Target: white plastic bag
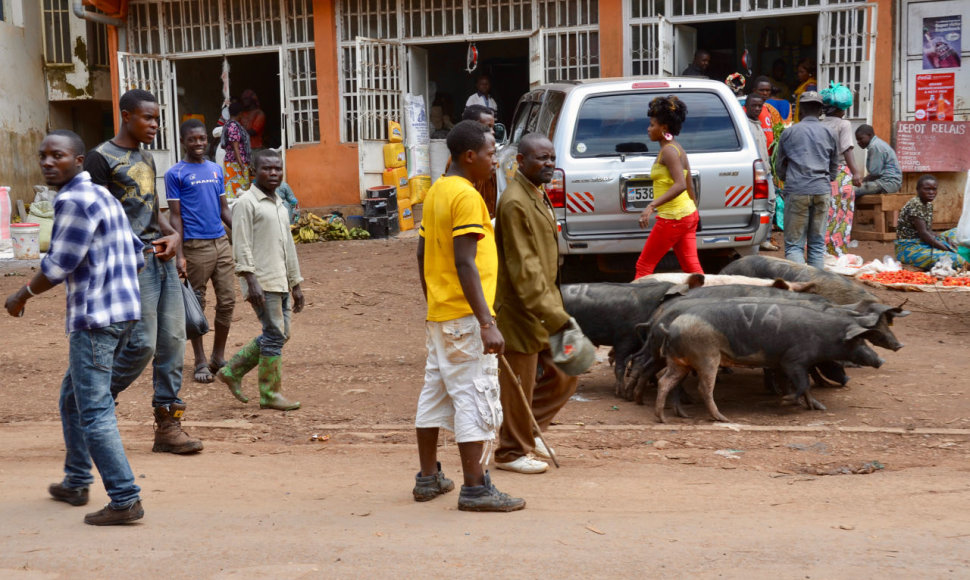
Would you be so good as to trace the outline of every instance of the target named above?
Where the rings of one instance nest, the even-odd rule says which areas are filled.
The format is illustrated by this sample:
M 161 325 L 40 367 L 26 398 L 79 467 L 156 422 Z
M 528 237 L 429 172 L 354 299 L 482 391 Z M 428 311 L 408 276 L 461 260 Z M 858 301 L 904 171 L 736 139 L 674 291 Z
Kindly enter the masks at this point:
M 890 256 L 886 255 L 882 260 L 876 259 L 868 263 L 857 269 L 855 274 L 856 276 L 864 274 L 874 274 L 882 272 L 893 272 L 902 270 L 902 264 Z
M 405 95 L 405 124 L 407 144 L 409 151 L 408 176 L 412 177 L 431 174 L 430 143 L 430 137 L 428 117 L 423 96 L 419 95 L 413 95 L 409 93 Z
M 962 213 L 957 226 L 956 239 L 960 245 L 970 247 L 970 170 L 967 174 L 967 179 L 964 192 L 964 197 Z

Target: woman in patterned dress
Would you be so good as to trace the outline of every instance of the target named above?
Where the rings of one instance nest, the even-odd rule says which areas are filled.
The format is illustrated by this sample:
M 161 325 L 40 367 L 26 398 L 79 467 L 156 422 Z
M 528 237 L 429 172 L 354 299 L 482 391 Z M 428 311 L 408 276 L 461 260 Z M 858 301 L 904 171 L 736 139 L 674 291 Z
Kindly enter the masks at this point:
M 956 236 L 956 228 L 947 231 L 937 238 L 932 232 L 933 208 L 932 203 L 937 194 L 937 179 L 932 175 L 927 174 L 920 177 L 917 183 L 917 196 L 908 201 L 900 211 L 898 219 L 895 246 L 896 259 L 903 263 L 925 270 L 931 269 L 935 263 L 947 256 L 951 257 L 954 267 L 964 267 L 969 264 L 958 252 L 959 245 Z
M 851 125 L 844 117 L 846 111 L 852 104 L 852 95 L 848 88 L 833 82 L 831 87 L 821 91 L 824 107 L 825 116 L 822 121 L 836 136 L 839 169 L 836 178 L 832 183 L 832 192 L 825 238 L 827 253 L 838 257 L 844 255 L 850 238 L 855 205 L 855 194 L 853 186 L 861 185 L 862 170 L 857 166 L 853 152 L 855 142 Z
M 250 173 L 249 169 L 251 158 L 250 138 L 247 131 L 239 121 L 239 116 L 243 111 L 243 105 L 239 102 L 233 102 L 229 108 L 230 119 L 223 128 L 222 137 L 222 145 L 225 150 L 224 170 L 225 176 L 225 186 L 224 190 L 228 201 L 233 201 L 250 186 Z

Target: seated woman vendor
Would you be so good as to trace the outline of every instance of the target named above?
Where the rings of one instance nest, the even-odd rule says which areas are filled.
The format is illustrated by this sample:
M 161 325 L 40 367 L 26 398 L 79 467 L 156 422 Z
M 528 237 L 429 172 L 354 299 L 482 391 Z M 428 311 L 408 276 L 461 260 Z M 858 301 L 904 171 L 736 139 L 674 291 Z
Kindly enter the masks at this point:
M 937 236 L 932 232 L 933 209 L 933 201 L 936 197 L 938 184 L 935 177 L 927 174 L 920 177 L 917 183 L 917 196 L 908 201 L 900 211 L 897 224 L 897 238 L 895 244 L 896 257 L 901 263 L 911 265 L 924 270 L 928 270 L 945 256 L 951 257 L 954 267 L 967 266 L 969 262 L 958 253 L 959 246 L 956 237 L 956 229 L 951 229 Z

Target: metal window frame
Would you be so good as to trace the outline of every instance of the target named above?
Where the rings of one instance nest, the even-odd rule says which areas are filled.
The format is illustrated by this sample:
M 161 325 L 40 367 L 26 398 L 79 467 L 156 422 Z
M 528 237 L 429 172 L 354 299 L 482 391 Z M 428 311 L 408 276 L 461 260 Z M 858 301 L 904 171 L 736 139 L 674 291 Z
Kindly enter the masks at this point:
M 72 17 L 70 0 L 43 0 L 41 4 L 43 23 L 42 30 L 45 64 L 48 67 L 73 66 L 72 39 L 70 21 Z
M 320 135 L 312 0 L 134 0 L 129 4 L 128 27 L 129 48 L 132 55 L 161 57 L 169 61 L 210 57 L 224 57 L 260 53 L 280 53 L 281 114 L 285 117 L 283 125 L 283 141 L 286 146 L 319 143 Z M 175 4 L 181 6 L 179 23 L 171 22 Z M 254 14 L 267 14 L 268 18 L 250 18 Z M 190 14 L 195 20 L 185 21 L 184 14 Z M 212 18 L 216 12 L 218 16 L 214 23 Z M 199 32 L 192 38 L 193 31 Z
M 404 47 L 414 44 L 484 41 L 538 36 L 541 43 L 557 42 L 558 49 L 565 40 L 567 50 L 543 51 L 543 78 L 548 77 L 551 70 L 557 78 L 591 78 L 599 75 L 599 0 L 370 0 L 335 0 L 334 5 L 338 44 L 338 79 L 340 90 L 341 142 L 355 142 L 386 131 L 386 126 L 361 130 L 362 119 L 375 121 L 384 116 L 384 112 L 367 110 L 369 99 L 362 99 L 357 73 L 362 65 L 358 50 L 358 37 L 399 43 Z M 524 15 L 528 4 L 530 21 L 526 24 Z M 595 51 L 582 49 L 595 41 Z M 589 54 L 594 54 L 595 62 L 589 60 Z M 504 29 L 489 29 L 504 24 Z

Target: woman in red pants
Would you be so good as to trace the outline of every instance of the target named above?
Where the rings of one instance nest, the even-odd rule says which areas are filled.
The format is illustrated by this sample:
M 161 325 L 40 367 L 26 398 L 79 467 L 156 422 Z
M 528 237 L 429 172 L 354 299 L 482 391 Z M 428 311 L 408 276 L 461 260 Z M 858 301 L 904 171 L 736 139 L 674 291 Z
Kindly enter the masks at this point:
M 658 262 L 672 247 L 683 270 L 689 273 L 703 273 L 697 256 L 696 235 L 699 217 L 695 202 L 696 198 L 692 180 L 687 178 L 691 169 L 686 154 L 674 138 L 680 131 L 687 114 L 687 106 L 674 95 L 654 99 L 649 105 L 648 114 L 650 122 L 647 132 L 651 141 L 660 143 L 661 149 L 651 170 L 655 199 L 640 213 L 639 222 L 640 228 L 646 228 L 653 212 L 657 212 L 656 222 L 653 226 L 636 265 L 636 278 L 652 274 Z

